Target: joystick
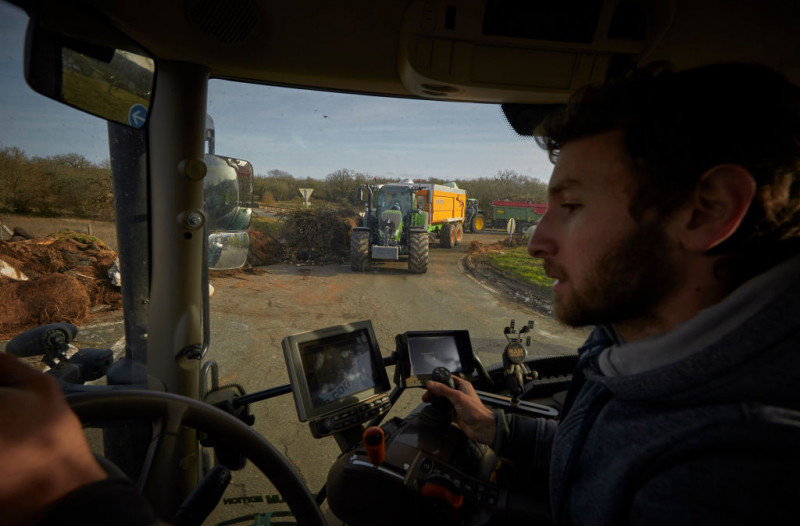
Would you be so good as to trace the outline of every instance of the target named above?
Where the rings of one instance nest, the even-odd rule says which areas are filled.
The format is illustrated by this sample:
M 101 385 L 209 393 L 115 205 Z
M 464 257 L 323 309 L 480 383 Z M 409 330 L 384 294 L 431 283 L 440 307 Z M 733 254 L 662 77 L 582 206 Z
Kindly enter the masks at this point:
M 427 425 L 437 427 L 449 425 L 452 421 L 452 413 L 453 407 L 451 402 L 447 399 L 443 397 L 430 394 L 430 405 L 424 408 L 420 415 L 421 422 Z M 455 390 L 455 384 L 450 371 L 444 367 L 436 367 L 432 372 L 431 381 L 439 382 Z
M 432 372 L 431 380 L 441 383 L 451 388 L 451 389 L 455 389 L 455 384 L 450 371 L 445 367 L 439 367 L 435 368 Z

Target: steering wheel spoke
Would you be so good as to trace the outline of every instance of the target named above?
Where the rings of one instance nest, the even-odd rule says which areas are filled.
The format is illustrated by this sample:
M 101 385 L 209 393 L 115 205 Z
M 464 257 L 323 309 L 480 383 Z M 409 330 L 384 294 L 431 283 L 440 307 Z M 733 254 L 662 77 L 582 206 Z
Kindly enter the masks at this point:
M 140 419 L 150 421 L 155 427 L 152 440 L 140 478 L 140 489 L 156 510 L 169 517 L 182 502 L 172 496 L 165 486 L 170 478 L 165 478 L 164 473 L 179 473 L 196 478 L 196 474 L 180 465 L 189 459 L 176 458 L 175 452 L 182 450 L 181 441 L 196 442 L 196 431 L 202 431 L 212 437 L 223 438 L 226 443 L 242 452 L 273 484 L 289 506 L 299 525 L 324 526 L 326 522 L 314 498 L 291 463 L 267 440 L 240 420 L 210 405 L 179 395 L 153 391 L 122 390 L 107 392 L 88 392 L 72 394 L 67 397 L 69 404 L 82 422 Z

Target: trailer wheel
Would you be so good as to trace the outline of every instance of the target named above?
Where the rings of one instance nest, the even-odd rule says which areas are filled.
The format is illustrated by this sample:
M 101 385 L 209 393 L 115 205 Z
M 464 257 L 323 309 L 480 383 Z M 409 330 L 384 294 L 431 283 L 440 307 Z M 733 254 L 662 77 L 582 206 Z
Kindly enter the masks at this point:
M 440 245 L 444 248 L 452 248 L 455 243 L 455 229 L 451 223 L 446 223 L 441 227 L 440 234 Z
M 461 244 L 463 237 L 463 227 L 461 222 L 455 224 L 455 240 L 454 245 L 457 246 Z
M 362 230 L 354 230 L 351 235 L 350 248 L 350 258 L 351 270 L 357 272 L 364 272 L 370 268 L 370 258 L 369 254 L 370 240 L 370 232 Z
M 517 233 L 524 234 L 527 229 L 531 226 L 531 224 L 526 222 L 522 222 L 517 224 Z
M 479 213 L 472 219 L 471 224 L 471 228 L 472 232 L 481 232 L 484 228 L 486 222 L 484 215 Z
M 410 273 L 419 274 L 426 273 L 429 259 L 429 234 L 425 231 L 413 231 L 409 233 L 409 252 L 408 269 Z

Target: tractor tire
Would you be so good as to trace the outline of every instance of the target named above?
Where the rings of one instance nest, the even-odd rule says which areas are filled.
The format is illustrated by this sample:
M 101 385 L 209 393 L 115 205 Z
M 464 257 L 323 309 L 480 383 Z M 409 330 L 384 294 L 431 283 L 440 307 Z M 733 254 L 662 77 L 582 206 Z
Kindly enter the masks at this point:
M 440 243 L 441 247 L 446 248 L 452 248 L 455 243 L 455 235 L 456 233 L 453 224 L 449 223 L 445 223 L 441 228 L 440 233 Z
M 352 233 L 350 243 L 350 260 L 351 270 L 357 272 L 364 272 L 370 268 L 370 231 L 354 230 Z
M 454 245 L 457 246 L 461 244 L 463 237 L 463 227 L 461 222 L 455 224 L 455 240 Z
M 486 222 L 484 215 L 479 213 L 472 219 L 471 224 L 471 232 L 480 232 L 484 229 Z
M 425 231 L 414 231 L 409 233 L 409 250 L 408 269 L 410 273 L 417 274 L 426 273 L 429 259 L 429 234 Z

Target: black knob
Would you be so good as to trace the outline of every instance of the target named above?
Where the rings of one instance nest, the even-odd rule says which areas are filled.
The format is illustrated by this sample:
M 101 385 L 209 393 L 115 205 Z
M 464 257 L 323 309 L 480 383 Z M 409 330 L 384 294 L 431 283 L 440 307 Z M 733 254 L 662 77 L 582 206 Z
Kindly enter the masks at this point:
M 455 389 L 455 384 L 450 371 L 445 367 L 436 367 L 432 372 L 432 380 L 443 384 L 451 388 L 451 389 Z

